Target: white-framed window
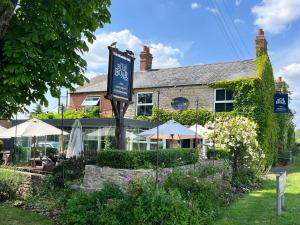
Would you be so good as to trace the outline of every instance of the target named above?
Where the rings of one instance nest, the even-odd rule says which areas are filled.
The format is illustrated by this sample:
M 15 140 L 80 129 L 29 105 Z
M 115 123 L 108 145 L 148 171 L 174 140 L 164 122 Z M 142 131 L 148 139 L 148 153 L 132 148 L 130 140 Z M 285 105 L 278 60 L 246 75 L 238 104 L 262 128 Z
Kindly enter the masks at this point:
M 100 96 L 96 95 L 90 95 L 86 96 L 86 97 L 82 103 L 81 106 L 84 106 L 86 110 L 90 110 L 91 109 L 95 106 L 98 106 L 100 103 L 99 104 L 100 100 Z
M 151 92 L 139 92 L 141 93 L 137 93 L 137 98 L 136 111 L 136 115 L 139 116 L 141 115 L 146 116 L 150 116 L 152 115 L 153 101 L 153 93 Z
M 215 112 L 229 112 L 233 110 L 234 96 L 233 91 L 224 89 L 215 89 Z

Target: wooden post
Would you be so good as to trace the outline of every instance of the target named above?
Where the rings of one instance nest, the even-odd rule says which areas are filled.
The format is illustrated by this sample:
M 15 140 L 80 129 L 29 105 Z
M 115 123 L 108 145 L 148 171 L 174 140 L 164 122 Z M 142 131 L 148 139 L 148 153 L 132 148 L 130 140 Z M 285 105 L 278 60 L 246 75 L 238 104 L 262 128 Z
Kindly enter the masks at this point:
M 129 105 L 128 103 L 119 101 L 115 101 L 111 100 L 111 102 L 114 114 L 115 114 L 116 124 L 115 134 L 116 142 L 116 148 L 119 149 L 126 149 L 126 131 L 124 121 L 124 116 L 126 112 Z

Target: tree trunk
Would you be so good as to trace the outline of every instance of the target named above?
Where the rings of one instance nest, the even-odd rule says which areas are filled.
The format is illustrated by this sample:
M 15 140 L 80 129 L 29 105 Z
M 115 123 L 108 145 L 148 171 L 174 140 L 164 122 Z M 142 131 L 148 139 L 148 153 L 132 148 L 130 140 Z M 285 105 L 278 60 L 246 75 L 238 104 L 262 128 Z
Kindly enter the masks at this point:
M 11 19 L 13 15 L 18 2 L 18 0 L 11 0 L 11 4 L 0 4 L 0 42 L 1 42 L 5 35 L 9 27 L 9 24 Z

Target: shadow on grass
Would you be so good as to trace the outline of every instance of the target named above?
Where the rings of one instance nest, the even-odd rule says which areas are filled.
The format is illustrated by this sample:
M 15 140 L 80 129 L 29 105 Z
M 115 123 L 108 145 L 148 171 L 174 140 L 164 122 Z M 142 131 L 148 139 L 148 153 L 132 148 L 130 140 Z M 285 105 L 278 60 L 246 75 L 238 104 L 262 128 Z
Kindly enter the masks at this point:
M 232 204 L 229 208 L 225 208 L 219 219 L 215 221 L 214 225 L 253 225 L 257 224 L 262 225 L 300 225 L 300 157 L 298 156 L 288 173 L 287 180 L 287 187 L 285 197 L 285 207 L 282 215 L 277 217 L 276 202 L 276 179 L 275 175 L 269 176 L 269 180 L 264 181 L 262 189 L 247 194 L 243 197 Z

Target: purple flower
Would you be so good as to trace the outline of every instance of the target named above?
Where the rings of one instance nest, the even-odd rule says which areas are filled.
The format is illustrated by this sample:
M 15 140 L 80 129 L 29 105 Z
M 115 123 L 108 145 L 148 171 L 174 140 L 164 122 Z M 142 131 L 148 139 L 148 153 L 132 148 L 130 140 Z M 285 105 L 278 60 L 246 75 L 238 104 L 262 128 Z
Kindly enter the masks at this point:
M 132 181 L 133 177 L 131 175 L 127 175 L 126 177 L 125 175 L 124 181 L 128 183 Z

